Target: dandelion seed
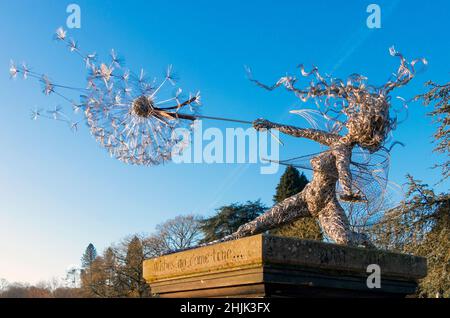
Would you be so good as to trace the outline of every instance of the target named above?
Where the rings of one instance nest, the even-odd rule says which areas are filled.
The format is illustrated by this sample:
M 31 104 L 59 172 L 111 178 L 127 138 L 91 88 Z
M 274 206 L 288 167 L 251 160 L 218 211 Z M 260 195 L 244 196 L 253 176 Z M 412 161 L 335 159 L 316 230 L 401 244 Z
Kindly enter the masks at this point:
M 31 119 L 33 120 L 37 120 L 41 115 L 41 110 L 39 109 L 34 109 L 36 110 L 32 110 L 31 113 Z
M 166 72 L 166 78 L 170 78 L 172 74 L 173 65 L 172 67 L 172 65 L 168 65 Z
M 14 62 L 11 59 L 10 64 L 9 73 L 11 78 L 16 78 L 19 71 L 16 66 Z
M 66 39 L 66 36 L 67 32 L 61 27 L 59 27 L 56 31 L 56 37 L 57 39 L 62 41 Z
M 391 56 L 395 56 L 397 53 L 397 51 L 396 51 L 394 46 L 392 46 L 389 48 L 389 52 Z
M 132 90 L 132 88 L 130 87 L 125 87 L 124 90 L 125 95 L 130 96 L 131 96 Z
M 70 52 L 73 52 L 78 51 L 78 46 L 76 41 L 72 39 L 70 39 L 68 43 L 68 45 Z
M 60 117 L 61 112 L 61 108 L 58 104 L 58 106 L 55 106 L 53 110 L 50 110 L 46 112 L 49 113 L 54 120 L 58 120 Z
M 101 64 L 100 71 L 100 76 L 104 78 L 107 83 L 111 78 L 111 75 L 113 71 L 113 69 L 108 67 L 106 64 Z
M 167 69 L 166 75 L 166 79 L 174 86 L 176 85 L 176 82 L 175 77 L 173 73 L 172 65 L 169 65 Z
M 120 68 L 122 63 L 121 59 L 118 57 L 114 49 L 112 49 L 110 54 L 112 63 L 112 65 L 117 67 Z
M 91 67 L 95 61 L 97 56 L 96 53 L 92 53 L 92 54 L 85 55 L 87 56 L 84 58 L 86 65 L 87 68 Z
M 72 123 L 71 123 L 70 127 L 73 132 L 76 132 L 78 129 L 78 122 L 74 122 Z
M 127 70 L 121 75 L 121 79 L 125 82 L 127 82 L 129 80 L 130 74 L 129 70 Z
M 200 91 L 198 91 L 195 96 L 195 102 L 197 105 L 201 105 L 201 98 Z
M 79 113 L 83 106 L 84 105 L 80 104 L 73 103 L 72 107 L 73 111 L 75 114 Z
M 120 92 L 118 92 L 114 98 L 115 104 L 117 105 L 121 104 L 122 99 L 121 96 Z
M 46 75 L 43 75 L 41 79 L 44 85 L 44 87 L 43 91 L 45 95 L 50 95 L 53 91 L 54 93 L 54 86 L 51 81 L 50 81 Z
M 28 75 L 30 71 L 28 67 L 27 67 L 25 63 L 22 63 L 22 70 L 23 78 L 26 80 L 28 77 Z
M 144 69 L 141 68 L 139 78 L 139 82 L 143 82 L 145 78 L 145 73 Z

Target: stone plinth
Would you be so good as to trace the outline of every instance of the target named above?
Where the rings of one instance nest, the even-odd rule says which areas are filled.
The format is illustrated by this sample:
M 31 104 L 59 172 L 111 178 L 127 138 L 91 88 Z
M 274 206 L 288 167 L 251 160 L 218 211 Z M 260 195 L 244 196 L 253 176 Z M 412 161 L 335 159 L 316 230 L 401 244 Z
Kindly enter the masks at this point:
M 147 260 L 143 264 L 144 277 L 151 287 L 152 293 L 160 297 L 404 297 L 415 292 L 418 280 L 426 275 L 426 259 L 418 257 L 382 251 L 342 246 L 320 242 L 263 235 L 257 235 L 251 237 L 193 249 Z M 368 288 L 367 279 L 372 272 L 368 273 L 367 269 L 370 264 L 377 264 L 381 270 L 381 288 Z

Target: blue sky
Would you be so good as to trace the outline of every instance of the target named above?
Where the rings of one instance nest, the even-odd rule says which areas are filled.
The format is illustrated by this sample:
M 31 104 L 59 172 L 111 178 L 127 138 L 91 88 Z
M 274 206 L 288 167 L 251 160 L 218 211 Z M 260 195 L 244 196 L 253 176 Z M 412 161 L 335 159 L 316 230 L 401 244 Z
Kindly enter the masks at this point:
M 3 113 L 0 119 L 0 136 L 3 154 L 0 158 L 0 276 L 12 281 L 36 281 L 62 275 L 68 265 L 77 264 L 87 244 L 92 242 L 100 251 L 109 244 L 131 233 L 151 232 L 156 224 L 180 214 L 195 213 L 208 216 L 219 206 L 233 202 L 258 199 L 269 205 L 280 174 L 260 175 L 258 164 L 207 165 L 202 164 L 149 167 L 128 166 L 109 157 L 90 136 L 84 126 L 76 135 L 63 125 L 50 121 L 30 121 L 29 110 L 37 106 L 53 106 L 63 101 L 43 96 L 37 83 L 8 79 L 9 60 L 25 61 L 37 71 L 47 72 L 60 82 L 83 85 L 85 71 L 69 53 L 51 38 L 56 28 L 65 25 L 67 1 L 10 1 L 0 0 L 0 63 L 5 71 L 0 76 L 0 92 Z M 448 82 L 450 75 L 450 50 L 448 16 L 450 4 L 446 1 L 377 1 L 382 10 L 382 29 L 367 29 L 366 22 L 368 1 L 341 1 L 335 4 L 328 1 L 204 1 L 75 1 L 81 8 L 81 29 L 68 31 L 86 51 L 95 51 L 105 57 L 112 47 L 125 57 L 128 67 L 137 71 L 143 66 L 150 74 L 161 75 L 168 64 L 173 64 L 185 90 L 202 90 L 203 113 L 251 120 L 261 117 L 301 126 L 308 124 L 288 111 L 304 105 L 282 90 L 270 93 L 256 87 L 247 80 L 243 65 L 249 65 L 258 79 L 271 83 L 287 72 L 294 72 L 297 64 L 316 65 L 324 72 L 341 78 L 355 72 L 365 74 L 374 85 L 382 84 L 398 66 L 398 60 L 389 56 L 388 49 L 392 44 L 409 58 L 425 56 L 429 61 L 429 67 L 406 87 L 393 93 L 409 98 L 424 91 L 423 83 L 430 79 L 440 82 Z M 394 133 L 395 140 L 402 141 L 407 146 L 395 148 L 392 158 L 390 179 L 401 185 L 407 172 L 433 185 L 440 173 L 429 168 L 439 159 L 432 151 L 431 137 L 435 127 L 425 113 L 430 110 L 418 104 L 410 104 L 408 119 Z M 280 149 L 282 158 L 311 153 L 318 149 L 310 142 L 284 137 L 285 146 Z M 448 183 L 437 186 L 440 191 L 448 190 Z M 234 126 L 229 124 L 219 124 L 221 128 Z

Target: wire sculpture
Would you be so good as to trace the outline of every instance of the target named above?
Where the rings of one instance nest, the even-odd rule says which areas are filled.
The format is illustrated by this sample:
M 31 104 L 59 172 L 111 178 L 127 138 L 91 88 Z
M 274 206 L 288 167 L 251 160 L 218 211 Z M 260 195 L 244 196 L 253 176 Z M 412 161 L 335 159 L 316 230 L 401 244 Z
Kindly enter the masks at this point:
M 201 97 L 199 92 L 184 97 L 181 88 L 172 89 L 176 86 L 176 80 L 173 74 L 171 65 L 169 65 L 163 80 L 158 83 L 156 78 L 150 81 L 142 69 L 138 75 L 123 67 L 123 59 L 118 56 L 114 49 L 111 50 L 109 62 L 97 62 L 98 57 L 96 53 L 87 54 L 82 52 L 77 42 L 73 38 L 68 38 L 66 30 L 61 27 L 56 30 L 54 38 L 58 41 L 64 43 L 70 51 L 78 56 L 83 62 L 89 71 L 86 88 L 80 88 L 54 83 L 47 75 L 32 71 L 25 63 L 18 67 L 12 60 L 9 71 L 11 78 L 16 78 L 20 73 L 24 79 L 31 78 L 37 79 L 42 85 L 44 95 L 57 95 L 67 102 L 71 104 L 75 113 L 83 111 L 85 119 L 91 133 L 100 145 L 108 150 L 110 155 L 126 163 L 142 165 L 156 165 L 169 161 L 174 153 L 181 153 L 188 145 L 182 142 L 183 138 L 175 133 L 175 129 L 179 128 L 192 129 L 197 119 L 205 119 L 225 121 L 248 124 L 253 124 L 249 121 L 219 117 L 201 115 L 197 112 Z M 77 130 L 79 122 L 73 120 L 63 112 L 62 107 L 58 106 L 50 110 L 34 109 L 30 117 L 35 120 L 41 117 L 57 120 L 67 123 L 72 130 Z M 63 93 L 64 89 L 81 93 L 80 102 L 74 102 Z M 275 135 L 271 134 L 279 142 Z
M 380 87 L 367 85 L 367 78 L 354 73 L 345 81 L 326 76 L 322 77 L 316 67 L 307 73 L 302 65 L 298 66 L 302 75 L 310 79 L 310 84 L 305 88 L 297 87 L 298 78 L 294 76 L 283 76 L 274 85 L 268 86 L 254 79 L 248 69 L 250 79 L 259 86 L 270 91 L 282 86 L 303 101 L 313 100 L 319 109 L 304 109 L 293 111 L 307 120 L 314 128 L 302 128 L 276 123 L 263 119 L 257 119 L 252 126 L 257 130 L 275 129 L 285 134 L 296 137 L 309 139 L 327 147 L 326 151 L 279 162 L 303 168 L 310 168 L 306 165 L 299 165 L 302 161 L 309 160 L 314 177 L 302 191 L 277 204 L 257 218 L 239 227 L 236 232 L 212 243 L 220 242 L 256 234 L 291 223 L 303 217 L 316 217 L 325 233 L 335 243 L 347 245 L 373 247 L 368 237 L 363 233 L 352 228 L 349 219 L 352 215 L 347 216 L 341 204 L 347 202 L 351 208 L 360 204 L 368 205 L 381 201 L 386 185 L 390 151 L 395 142 L 388 150 L 385 146 L 389 133 L 395 129 L 397 121 L 396 115 L 389 115 L 392 108 L 390 93 L 396 88 L 406 85 L 415 75 L 415 65 L 420 61 L 426 66 L 426 59 L 419 59 L 409 62 L 392 47 L 389 54 L 400 58 L 400 65 L 395 75 Z M 327 130 L 317 129 L 316 114 L 326 123 Z M 338 196 L 337 184 L 341 185 Z
M 30 77 L 38 80 L 42 85 L 44 94 L 49 95 L 56 94 L 71 104 L 75 113 L 82 111 L 90 132 L 101 146 L 107 149 L 112 156 L 126 163 L 145 165 L 156 165 L 171 159 L 171 151 L 176 144 L 182 152 L 180 140 L 175 137 L 174 130 L 181 127 L 190 128 L 200 101 L 200 92 L 183 97 L 182 89 L 176 87 L 176 82 L 172 72 L 172 66 L 169 66 L 163 80 L 159 82 L 155 79 L 148 79 L 143 70 L 137 75 L 123 67 L 123 60 L 111 49 L 110 62 L 97 62 L 97 54 L 93 53 L 89 54 L 83 53 L 75 40 L 68 38 L 65 30 L 60 28 L 56 31 L 55 39 L 67 45 L 69 50 L 80 57 L 89 71 L 86 88 L 80 88 L 54 83 L 47 75 L 34 72 L 24 64 L 19 67 L 11 61 L 10 74 L 14 79 L 20 73 L 25 80 Z M 62 107 L 58 106 L 53 109 L 45 111 L 41 109 L 32 110 L 32 119 L 44 117 L 66 122 L 73 130 L 77 130 L 79 122 L 73 120 L 63 112 Z M 74 102 L 63 93 L 67 90 L 71 90 L 81 93 L 80 102 Z M 185 117 L 179 113 L 180 109 L 186 111 Z M 184 118 L 189 120 L 180 120 Z
M 42 84 L 44 95 L 56 94 L 71 104 L 75 113 L 83 111 L 86 123 L 95 139 L 114 157 L 126 163 L 145 165 L 156 165 L 170 160 L 174 146 L 181 152 L 185 147 L 174 133 L 175 129 L 183 127 L 191 129 L 194 121 L 201 118 L 251 124 L 257 131 L 274 129 L 291 136 L 310 139 L 328 148 L 318 153 L 280 161 L 279 163 L 313 170 L 313 177 L 304 190 L 277 204 L 256 219 L 242 226 L 234 233 L 214 243 L 238 238 L 263 232 L 293 222 L 302 217 L 314 217 L 318 219 L 325 234 L 338 244 L 372 246 L 366 235 L 355 230 L 351 225 L 362 211 L 366 214 L 366 220 L 372 216 L 366 212 L 382 201 L 387 182 L 390 148 L 384 147 L 390 132 L 396 128 L 398 110 L 393 108 L 390 94 L 394 89 L 408 84 L 415 75 L 415 65 L 420 61 L 427 65 L 425 58 L 409 62 L 392 47 L 389 54 L 400 58 L 400 65 L 396 73 L 383 85 L 379 87 L 367 85 L 367 78 L 354 73 L 345 81 L 321 75 L 315 66 L 309 73 L 299 64 L 300 74 L 311 81 L 305 88 L 298 87 L 299 78 L 292 76 L 281 77 L 274 85 L 268 86 L 253 78 L 248 68 L 249 79 L 260 87 L 270 91 L 282 86 L 304 102 L 312 100 L 318 109 L 303 109 L 291 111 L 305 119 L 314 128 L 300 128 L 259 119 L 252 122 L 243 120 L 199 115 L 200 93 L 183 97 L 181 88 L 176 88 L 174 94 L 169 95 L 168 86 L 177 86 L 170 65 L 162 81 L 148 80 L 143 70 L 137 75 L 124 68 L 122 59 L 112 49 L 109 63 L 97 62 L 97 54 L 83 54 L 75 40 L 67 38 L 66 30 L 59 28 L 56 32 L 55 39 L 66 44 L 70 51 L 78 55 L 89 70 L 86 89 L 54 83 L 47 75 L 34 72 L 24 64 L 18 66 L 12 62 L 9 70 L 12 78 L 22 75 L 24 79 L 35 78 Z M 65 122 L 75 131 L 79 126 L 57 106 L 51 110 L 36 109 L 32 114 L 32 119 L 44 117 Z M 65 89 L 81 92 L 81 101 L 75 102 L 62 93 Z M 316 118 L 320 119 L 326 128 L 321 130 Z M 341 204 L 347 204 L 347 216 Z

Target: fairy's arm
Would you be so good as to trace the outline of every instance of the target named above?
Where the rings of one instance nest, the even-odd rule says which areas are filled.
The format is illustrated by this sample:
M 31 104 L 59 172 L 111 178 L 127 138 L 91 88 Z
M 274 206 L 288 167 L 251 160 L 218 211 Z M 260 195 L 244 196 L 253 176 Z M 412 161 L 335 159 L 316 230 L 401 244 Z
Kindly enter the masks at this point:
M 354 185 L 353 181 L 352 174 L 350 167 L 352 152 L 352 146 L 348 144 L 345 144 L 345 137 L 341 139 L 342 143 L 334 146 L 331 150 L 335 158 L 336 162 L 336 166 L 338 174 L 338 178 L 342 189 L 342 193 L 340 195 L 341 200 L 349 202 L 360 202 L 365 200 L 359 190 L 360 189 L 354 189 Z M 356 190 L 356 192 L 353 191 Z
M 296 137 L 306 138 L 317 142 L 324 145 L 329 146 L 336 142 L 340 139 L 339 135 L 316 129 L 305 129 L 287 125 L 279 124 L 268 121 L 264 119 L 258 119 L 253 122 L 253 126 L 256 130 L 275 129 L 283 133 Z
M 336 162 L 336 166 L 338 173 L 339 181 L 341 185 L 344 195 L 350 195 L 352 192 L 352 175 L 350 169 L 350 163 L 351 159 L 352 149 L 343 145 L 335 148 L 332 151 L 335 157 Z

